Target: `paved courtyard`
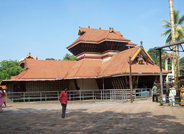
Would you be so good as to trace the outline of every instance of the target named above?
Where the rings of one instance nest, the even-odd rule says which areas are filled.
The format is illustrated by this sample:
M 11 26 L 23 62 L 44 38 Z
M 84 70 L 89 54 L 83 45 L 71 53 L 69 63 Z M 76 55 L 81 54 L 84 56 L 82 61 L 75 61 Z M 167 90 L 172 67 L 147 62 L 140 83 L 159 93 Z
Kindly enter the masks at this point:
M 177 105 L 174 107 L 169 107 L 167 103 L 163 106 L 159 106 L 159 103 L 154 103 L 149 100 L 141 100 L 143 101 L 138 101 L 132 104 L 128 103 L 123 103 L 116 101 L 112 102 L 108 101 L 103 102 L 91 101 L 75 101 L 69 102 L 67 109 L 67 119 L 61 119 L 61 107 L 59 101 L 45 102 L 37 102 L 15 103 L 9 103 L 7 108 L 3 108 L 3 113 L 0 114 L 0 133 L 5 134 L 13 133 L 14 134 L 35 134 L 39 133 L 70 134 L 86 133 L 93 134 L 103 133 L 118 134 L 128 134 L 133 133 L 137 134 L 152 133 L 184 133 L 184 107 Z

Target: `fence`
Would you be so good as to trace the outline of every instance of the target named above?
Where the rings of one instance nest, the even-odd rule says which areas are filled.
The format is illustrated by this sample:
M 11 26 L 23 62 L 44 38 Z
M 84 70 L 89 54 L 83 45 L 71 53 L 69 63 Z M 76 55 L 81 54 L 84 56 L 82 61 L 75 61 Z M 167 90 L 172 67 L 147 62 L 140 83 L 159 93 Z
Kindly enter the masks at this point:
M 102 90 L 73 90 L 67 91 L 68 96 L 68 100 L 83 100 L 90 99 L 97 100 L 97 99 L 102 101 L 105 100 L 109 99 L 110 101 L 118 99 L 118 100 L 122 100 L 122 102 L 127 102 L 130 98 L 130 89 L 106 89 Z M 8 99 L 12 101 L 13 102 L 20 102 L 39 101 L 44 101 L 53 100 L 57 100 L 60 93 L 60 91 L 42 91 L 38 92 L 7 92 L 7 96 L 6 99 Z M 133 89 L 132 92 L 132 96 L 135 101 L 138 98 L 147 98 L 151 96 L 151 89 Z

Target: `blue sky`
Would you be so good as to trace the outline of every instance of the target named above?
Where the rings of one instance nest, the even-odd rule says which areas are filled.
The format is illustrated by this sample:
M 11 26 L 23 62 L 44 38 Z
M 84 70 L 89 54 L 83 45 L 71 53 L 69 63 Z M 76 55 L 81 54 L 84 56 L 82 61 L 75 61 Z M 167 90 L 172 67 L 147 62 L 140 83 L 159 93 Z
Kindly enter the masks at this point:
M 38 55 L 38 59 L 53 58 L 58 59 L 62 59 L 66 53 L 71 53 L 65 48 L 68 46 L 76 39 L 78 38 L 77 31 L 78 33 L 79 26 L 84 27 L 88 27 L 89 24 L 91 28 L 99 28 L 100 25 L 104 29 L 108 30 L 109 26 L 113 27 L 116 31 L 120 31 L 125 38 L 130 39 L 132 42 L 140 45 L 140 41 L 143 41 L 143 45 L 147 51 L 152 47 L 165 45 L 166 37 L 160 37 L 160 35 L 165 29 L 161 25 L 164 23 L 158 20 L 163 19 L 170 20 L 169 15 L 169 5 L 168 0 L 97 0 L 90 1 L 86 0 L 75 1 L 69 0 L 7 0 L 9 1 L 0 0 L 0 51 L 0 61 L 5 60 L 19 60 L 26 57 L 26 56 L 30 51 L 34 58 Z M 183 4 L 184 6 L 184 1 L 178 0 L 173 1 L 175 11 L 176 10 L 180 10 L 180 15 L 184 15 Z

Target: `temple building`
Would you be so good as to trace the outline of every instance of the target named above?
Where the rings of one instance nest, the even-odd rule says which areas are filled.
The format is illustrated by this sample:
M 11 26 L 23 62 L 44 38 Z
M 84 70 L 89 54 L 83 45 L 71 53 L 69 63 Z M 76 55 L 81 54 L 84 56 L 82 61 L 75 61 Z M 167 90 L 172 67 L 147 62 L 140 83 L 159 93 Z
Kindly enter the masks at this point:
M 78 31 L 79 36 L 72 44 L 67 47 L 68 50 L 77 57 L 77 61 L 51 60 L 42 60 L 34 59 L 32 55 L 28 54 L 24 60 L 20 61 L 19 65 L 25 70 L 16 76 L 12 76 L 10 80 L 3 80 L 1 84 L 3 85 L 7 85 L 8 89 L 16 92 L 47 91 L 61 91 L 63 86 L 68 87 L 69 90 L 86 90 L 109 89 L 129 89 L 129 57 L 131 57 L 132 78 L 133 88 L 140 88 L 144 85 L 150 88 L 152 87 L 155 81 L 159 80 L 159 73 L 160 71 L 159 66 L 155 65 L 152 59 L 146 51 L 143 46 L 137 46 L 137 44 L 132 43 L 131 40 L 124 38 L 120 31 L 116 31 L 110 27 L 108 30 L 97 29 L 80 27 Z M 169 71 L 162 70 L 163 76 L 164 80 Z

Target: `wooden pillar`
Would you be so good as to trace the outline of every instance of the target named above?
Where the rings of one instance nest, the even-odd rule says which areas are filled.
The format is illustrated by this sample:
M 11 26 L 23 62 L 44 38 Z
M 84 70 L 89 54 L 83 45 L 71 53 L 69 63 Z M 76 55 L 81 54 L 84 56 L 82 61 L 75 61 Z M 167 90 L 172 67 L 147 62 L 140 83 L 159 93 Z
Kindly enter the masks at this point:
M 130 97 L 131 103 L 133 103 L 132 94 L 132 79 L 131 66 L 131 57 L 129 57 L 129 67 L 130 73 L 129 78 L 130 92 Z
M 160 86 L 161 92 L 161 100 L 163 97 L 163 83 L 162 74 L 162 70 L 161 57 L 161 49 L 159 49 L 159 58 L 160 72 L 160 84 L 161 88 Z

